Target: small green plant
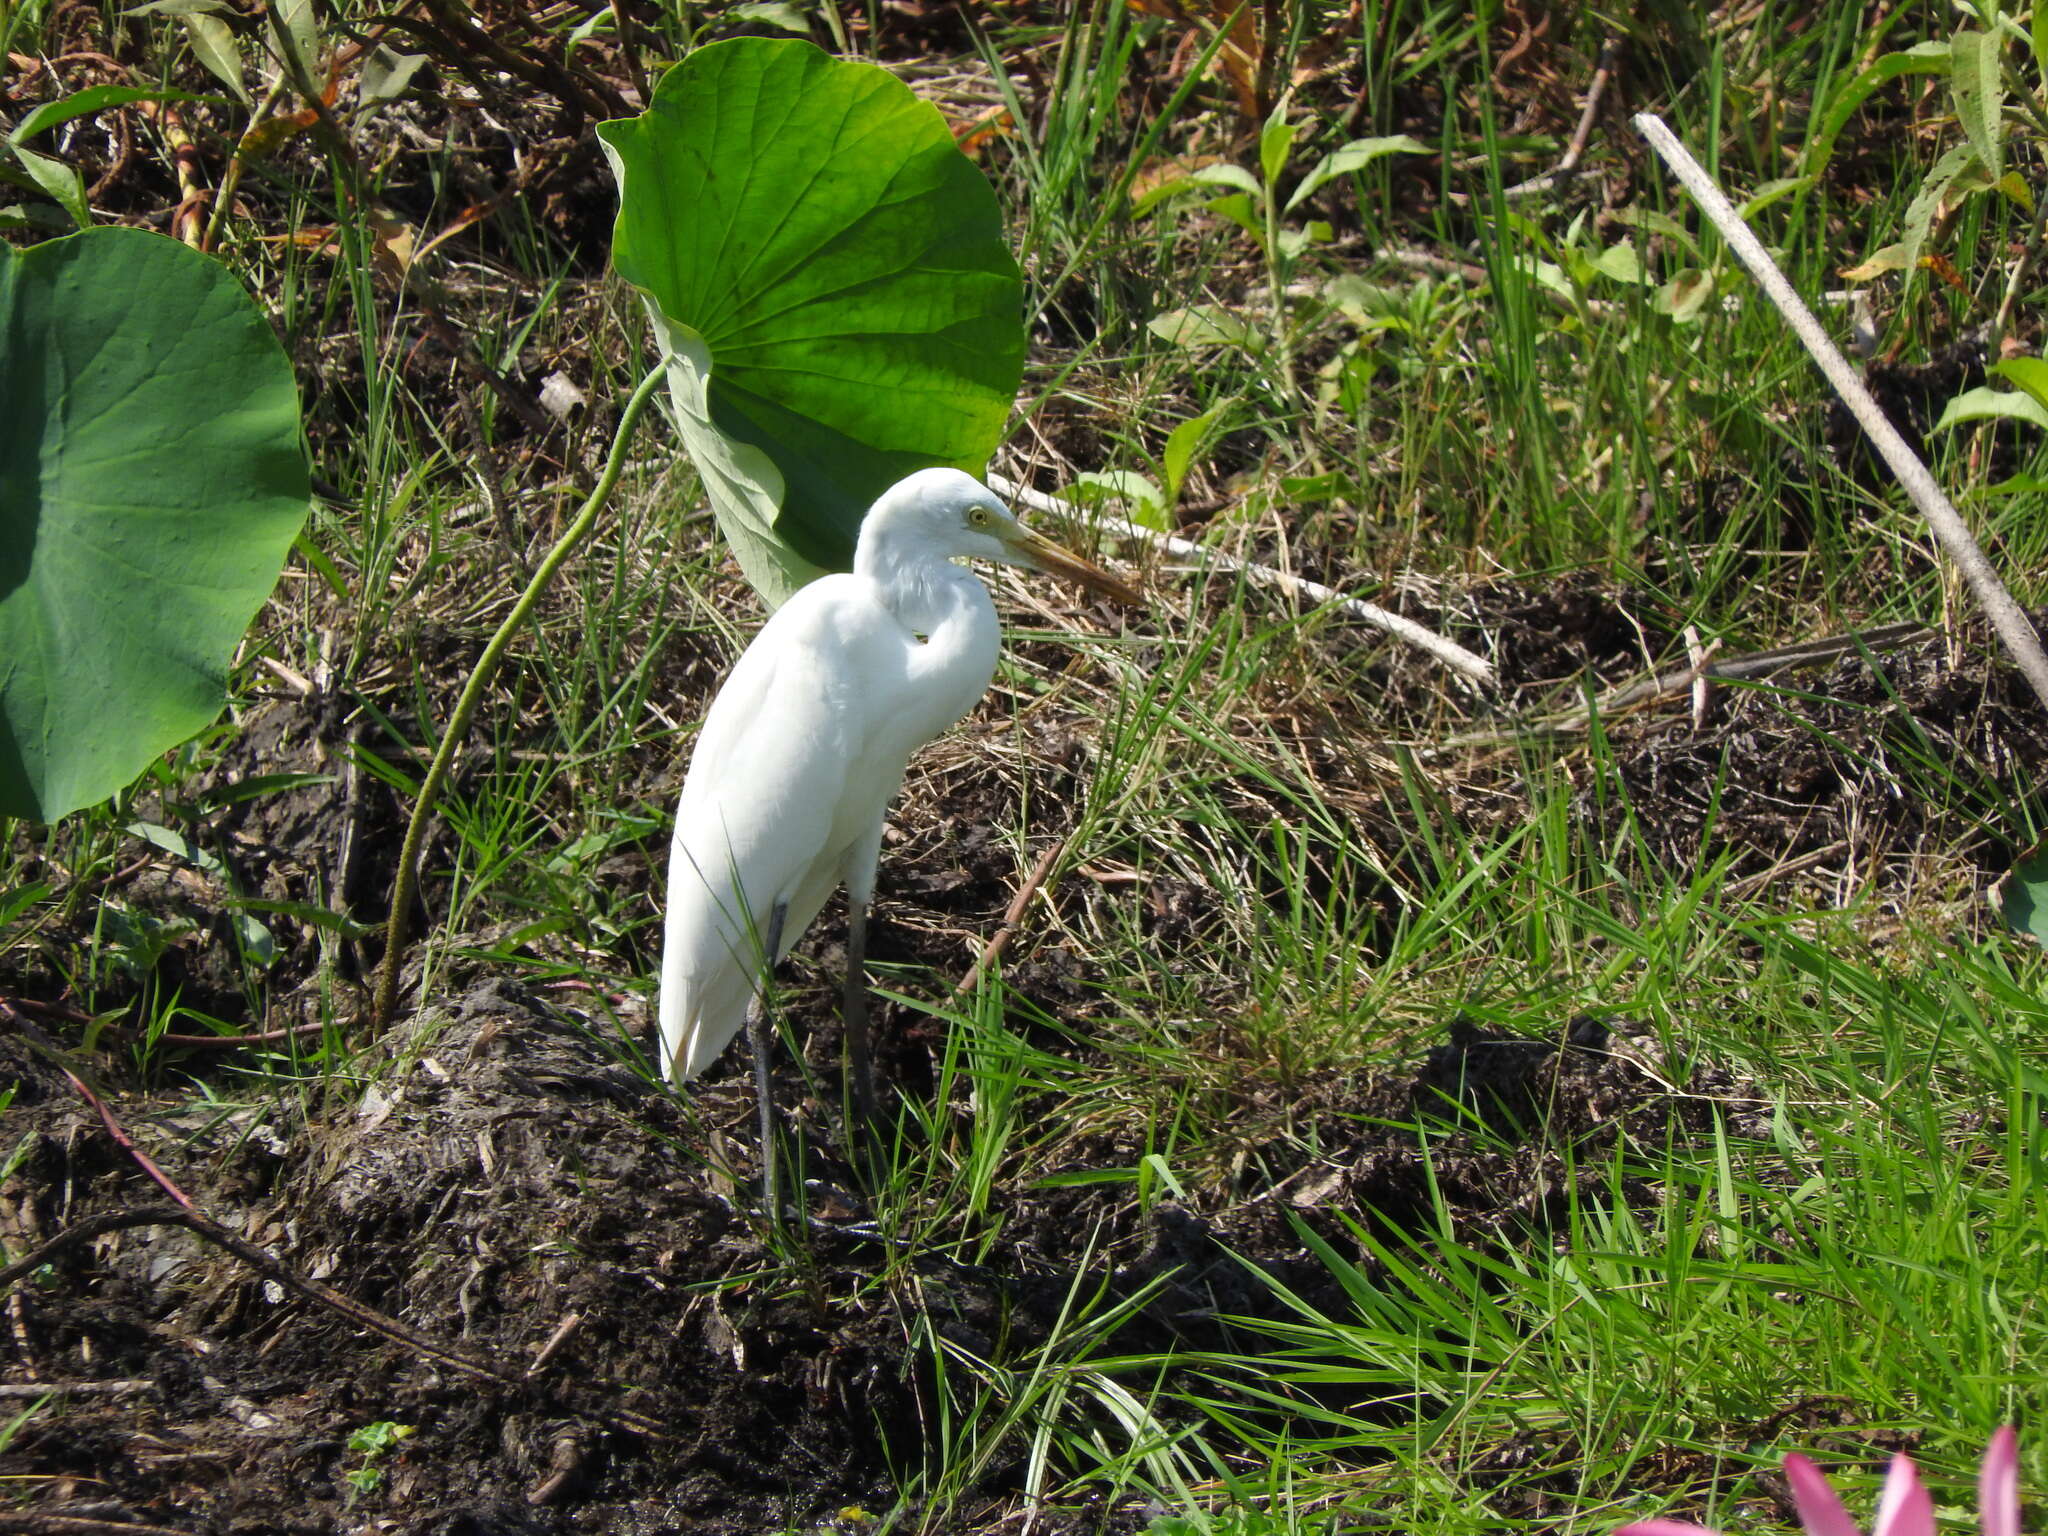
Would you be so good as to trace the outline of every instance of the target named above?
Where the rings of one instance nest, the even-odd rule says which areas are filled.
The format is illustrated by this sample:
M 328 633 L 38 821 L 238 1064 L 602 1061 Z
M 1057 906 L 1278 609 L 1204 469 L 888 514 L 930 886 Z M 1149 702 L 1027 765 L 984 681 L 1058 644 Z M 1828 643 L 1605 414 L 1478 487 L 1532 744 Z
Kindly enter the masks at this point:
M 382 1485 L 385 1461 L 404 1441 L 416 1433 L 416 1426 L 387 1421 L 375 1421 L 351 1431 L 345 1443 L 348 1454 L 361 1458 L 359 1465 L 343 1470 L 343 1478 L 350 1490 L 350 1502 L 373 1495 Z
M 1160 314 L 1149 323 L 1155 334 L 1177 346 L 1230 345 L 1254 354 L 1274 348 L 1275 381 L 1290 402 L 1299 398 L 1294 366 L 1298 327 L 1290 309 L 1289 288 L 1302 255 L 1313 245 L 1329 241 L 1333 232 L 1327 220 L 1289 220 L 1320 188 L 1394 153 L 1427 153 L 1427 147 L 1407 134 L 1354 139 L 1320 158 L 1282 201 L 1281 181 L 1302 125 L 1289 119 L 1290 103 L 1283 98 L 1262 128 L 1256 169 L 1221 161 L 1198 165 L 1164 181 L 1138 199 L 1135 210 L 1141 214 L 1190 191 L 1208 194 L 1207 209 L 1229 220 L 1258 242 L 1266 271 L 1269 327 L 1263 337 L 1234 312 L 1211 305 L 1190 306 Z
M 23 1430 L 48 1406 L 55 1394 L 51 1392 L 38 1397 L 17 1413 L 0 1423 L 0 1454 L 4 1454 Z
M 1174 529 L 1173 512 L 1196 460 L 1228 429 L 1236 408 L 1236 401 L 1227 398 L 1178 423 L 1169 434 L 1154 468 L 1157 479 L 1134 470 L 1084 471 L 1064 493 L 1069 499 L 1088 506 L 1114 500 L 1125 504 L 1132 522 L 1164 532 Z
M 1945 40 L 1932 39 L 1878 57 L 1830 102 L 1821 130 L 1809 148 L 1804 165 L 1809 179 L 1823 170 L 1838 134 L 1869 95 L 1887 81 L 1913 73 L 1945 78 L 1948 101 L 1962 135 L 1928 169 L 1906 209 L 1898 237 L 1843 273 L 1852 281 L 1867 281 L 1886 273 L 1899 272 L 1908 291 L 1921 270 L 1952 271 L 1937 253 L 1972 202 L 2003 202 L 2025 214 L 2031 223 L 2018 259 L 2010 269 L 1984 345 L 1995 357 L 2021 297 L 2028 290 L 2048 228 L 2048 200 L 2039 199 L 2021 166 L 2031 161 L 2041 140 L 2048 137 L 2048 12 L 2034 6 L 2028 27 L 1996 3 L 1976 7 L 1977 15 Z M 2020 387 L 2017 394 L 1976 388 L 1951 401 L 1939 425 L 2010 416 L 2044 426 L 2042 377 L 2025 374 L 2025 363 L 2044 369 L 2036 359 L 2020 359 L 2021 370 L 1993 369 Z M 2029 71 L 2015 61 L 2016 51 L 2032 63 Z

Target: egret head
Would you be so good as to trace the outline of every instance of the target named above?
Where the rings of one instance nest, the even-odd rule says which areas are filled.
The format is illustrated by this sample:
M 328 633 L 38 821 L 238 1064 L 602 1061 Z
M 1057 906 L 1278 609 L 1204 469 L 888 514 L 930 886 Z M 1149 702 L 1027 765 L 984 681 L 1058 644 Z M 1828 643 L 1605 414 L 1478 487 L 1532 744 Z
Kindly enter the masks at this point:
M 983 559 L 1063 576 L 1090 590 L 1133 606 L 1142 605 L 1143 597 L 1123 582 L 1024 526 L 1007 506 L 975 478 L 955 469 L 936 468 L 918 471 L 895 484 L 874 503 L 862 523 L 861 544 L 864 552 L 871 542 L 895 545 L 900 556 L 912 550 L 942 559 Z

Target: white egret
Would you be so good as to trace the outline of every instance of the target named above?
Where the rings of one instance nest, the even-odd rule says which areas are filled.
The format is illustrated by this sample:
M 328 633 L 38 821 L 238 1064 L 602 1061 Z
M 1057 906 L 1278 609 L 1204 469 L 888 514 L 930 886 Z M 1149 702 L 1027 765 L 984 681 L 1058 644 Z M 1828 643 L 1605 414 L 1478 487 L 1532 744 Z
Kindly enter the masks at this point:
M 865 1123 L 873 1109 L 864 972 L 866 922 L 887 810 L 914 751 L 963 718 L 992 680 L 1001 638 L 996 611 L 983 581 L 956 561 L 975 558 L 1056 573 L 1129 604 L 1142 599 L 1122 582 L 1030 531 L 978 480 L 954 469 L 915 472 L 883 493 L 862 520 L 852 573 L 828 575 L 802 588 L 768 620 L 736 664 L 705 716 L 680 796 L 671 851 L 658 1012 L 662 1071 L 680 1080 L 700 1074 L 746 1024 L 760 1103 L 764 1202 L 770 1220 L 778 1219 L 765 988 L 768 975 L 842 882 L 849 890 L 844 1015 L 847 1063 L 856 1121 Z

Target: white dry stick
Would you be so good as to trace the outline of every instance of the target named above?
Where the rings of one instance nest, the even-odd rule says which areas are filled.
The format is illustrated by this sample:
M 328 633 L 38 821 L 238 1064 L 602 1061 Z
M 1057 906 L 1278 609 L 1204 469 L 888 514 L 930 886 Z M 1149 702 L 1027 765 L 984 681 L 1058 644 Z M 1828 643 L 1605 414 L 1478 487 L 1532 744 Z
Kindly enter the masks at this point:
M 1488 687 L 1496 681 L 1493 669 L 1483 658 L 1412 620 L 1364 600 L 1345 596 L 1330 587 L 1268 567 L 1236 558 L 1110 514 L 1094 514 L 1096 525 L 1114 538 L 1150 543 L 1175 558 L 1241 572 L 1254 584 L 1277 587 L 1300 596 L 1317 605 L 1335 605 L 1340 611 L 1429 653 L 1444 664 Z M 1083 511 L 1077 505 L 991 473 L 985 477 L 988 486 L 1011 503 L 1038 512 L 1072 516 Z
M 1979 547 L 1969 529 L 1926 468 L 1888 420 L 1856 374 L 1714 182 L 1655 114 L 1641 113 L 1632 121 L 1667 163 L 1783 315 L 1876 446 L 1890 468 L 1968 582 L 2003 643 L 2040 698 L 2048 707 L 2048 657 L 2036 632 Z

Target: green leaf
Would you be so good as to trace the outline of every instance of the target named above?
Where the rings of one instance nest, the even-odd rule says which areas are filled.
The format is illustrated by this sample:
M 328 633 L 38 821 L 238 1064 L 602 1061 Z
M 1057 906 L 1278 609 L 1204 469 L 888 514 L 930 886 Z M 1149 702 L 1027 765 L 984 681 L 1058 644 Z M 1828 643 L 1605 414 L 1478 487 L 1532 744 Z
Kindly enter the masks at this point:
M 233 7 L 225 0 L 145 0 L 145 2 L 126 9 L 121 13 L 125 16 L 139 16 L 152 14 L 179 15 L 205 14 L 209 15 L 234 14 Z
M 800 7 L 786 0 L 749 0 L 749 3 L 736 4 L 727 14 L 727 20 L 775 26 L 798 35 L 809 36 L 811 21 Z
M 2002 34 L 1963 30 L 1951 39 L 1950 83 L 1959 118 L 1974 151 L 1994 182 L 2003 174 L 2001 121 L 2003 108 L 2002 56 L 2004 43 Z
M 312 0 L 270 0 L 273 9 L 281 21 L 300 62 L 312 73 L 317 75 L 319 38 L 317 21 L 313 12 Z M 274 38 L 266 37 L 266 42 L 274 42 Z
M 1908 285 L 1917 270 L 1919 256 L 1935 215 L 1952 185 L 1974 172 L 1981 175 L 1982 167 L 1974 148 L 1967 143 L 1953 146 L 1938 159 L 1909 205 L 1904 219 L 1901 258 Z
M 1264 236 L 1264 225 L 1255 198 L 1239 193 L 1233 193 L 1211 201 L 1206 205 L 1210 211 L 1228 219 L 1254 238 L 1262 240 Z
M 78 171 L 63 161 L 34 152 L 19 144 L 9 146 L 13 155 L 36 185 L 60 205 L 79 228 L 84 229 L 92 225 L 85 186 Z
M 32 882 L 22 886 L 7 890 L 0 890 L 0 929 L 9 926 L 35 905 L 51 895 L 51 888 L 46 882 Z
M 751 582 L 774 605 L 824 569 L 848 569 L 860 518 L 877 494 L 914 469 L 944 464 L 979 473 L 999 440 L 1023 369 L 1022 289 L 992 191 L 934 109 L 882 68 L 833 58 L 806 41 L 742 38 L 699 47 L 662 79 L 642 116 L 601 124 L 598 131 L 622 191 L 613 255 L 618 271 L 641 290 L 662 341 L 673 348 L 669 383 L 686 447 L 705 478 L 720 525 Z
M 138 821 L 128 824 L 125 830 L 130 834 L 178 857 L 205 873 L 213 876 L 231 889 L 234 884 L 232 875 L 225 863 L 213 852 L 194 842 L 181 833 L 157 823 Z
M 348 582 L 328 555 L 309 538 L 302 535 L 295 541 L 294 551 L 315 574 L 319 575 L 330 591 L 336 598 L 345 598 L 349 590 Z
M 1607 247 L 1590 263 L 1595 271 L 1615 281 L 1631 284 L 1647 285 L 1650 281 L 1632 244 L 1624 243 Z
M 2013 419 L 2048 428 L 2048 408 L 2027 393 L 1998 391 L 1987 387 L 1978 387 L 1950 399 L 1933 430 L 1940 431 L 1971 421 L 1991 419 Z
M 1537 260 L 1522 269 L 1538 286 L 1576 304 L 1579 294 L 1561 264 L 1547 261 Z M 1581 255 L 1575 251 L 1567 255 Z
M 1987 371 L 2014 384 L 2048 411 L 2048 361 L 2035 357 L 2015 357 L 1995 365 Z
M 2048 478 L 2024 474 L 2018 474 L 1999 482 L 1981 487 L 1980 496 L 1997 497 L 2021 495 L 2039 495 L 2048 492 Z
M 8 409 L 0 415 L 0 812 L 48 821 L 115 793 L 165 751 L 217 717 L 234 648 L 271 587 L 306 513 L 310 494 L 293 375 L 268 322 L 226 268 L 175 241 L 140 230 L 101 228 L 20 251 L 0 246 L 0 378 L 7 381 Z
M 1995 183 L 1994 190 L 2024 211 L 2031 214 L 2034 210 L 2034 201 L 2031 187 L 2019 171 L 2007 170 Z
M 1322 299 L 1355 326 L 1376 328 L 1405 317 L 1407 295 L 1402 290 L 1373 282 L 1356 273 L 1339 273 L 1324 285 Z
M 1296 188 L 1285 206 L 1289 212 L 1331 180 L 1356 171 L 1384 156 L 1397 153 L 1429 153 L 1429 147 L 1406 134 L 1354 140 L 1327 155 L 1313 167 Z
M 1281 495 L 1289 502 L 1301 505 L 1319 505 L 1331 502 L 1355 499 L 1359 493 L 1357 484 L 1350 476 L 1340 471 L 1331 471 L 1313 475 L 1294 477 L 1283 476 L 1279 483 Z
M 1163 532 L 1171 531 L 1171 521 L 1167 513 L 1167 502 L 1159 487 L 1147 476 L 1127 469 L 1082 473 L 1065 492 L 1066 499 L 1091 507 L 1106 502 L 1122 503 L 1131 522 Z
M 363 938 L 382 931 L 380 926 L 360 922 L 343 913 L 309 902 L 236 896 L 228 898 L 226 904 L 231 910 L 271 914 L 288 917 L 304 925 L 334 932 L 351 939 Z
M 1327 221 L 1311 220 L 1300 226 L 1281 230 L 1274 244 L 1282 256 L 1292 260 L 1312 244 L 1329 243 L 1334 237 L 1333 227 Z
M 1148 330 L 1169 344 L 1188 348 L 1233 346 L 1256 351 L 1256 336 L 1246 322 L 1232 312 L 1215 305 L 1198 305 L 1162 313 L 1148 321 Z
M 209 100 L 193 93 L 166 88 L 145 88 L 109 85 L 85 88 L 55 101 L 43 103 L 25 115 L 8 136 L 8 142 L 18 145 L 37 134 L 68 121 L 113 107 L 139 101 L 191 102 Z
M 128 832 L 178 857 L 219 881 L 230 898 L 231 914 L 229 921 L 236 932 L 245 953 L 262 967 L 268 967 L 275 960 L 275 942 L 271 931 L 231 899 L 239 896 L 239 885 L 232 871 L 220 857 L 173 829 L 158 824 L 138 821 L 128 824 Z
M 1702 254 L 1697 241 L 1685 226 L 1658 210 L 1641 205 L 1630 205 L 1619 212 L 1618 221 L 1647 235 L 1661 236 L 1682 245 L 1696 260 Z
M 388 1421 L 376 1421 L 351 1431 L 346 1440 L 347 1449 L 355 1454 L 373 1456 L 384 1454 L 417 1431 L 415 1426 Z
M 2010 870 L 1991 887 L 1989 899 L 2003 921 L 2012 932 L 2031 938 L 2048 948 L 2048 842 L 2043 842 L 2021 855 Z
M 1742 204 L 1737 212 L 1744 221 L 1752 220 L 1756 214 L 1783 199 L 1810 187 L 1815 179 L 1812 175 L 1772 179 L 1759 185 Z
M 245 103 L 250 101 L 245 86 L 240 55 L 231 28 L 217 16 L 196 11 L 183 16 L 183 23 L 194 54 L 206 68 L 225 83 L 238 99 Z
M 198 804 L 209 807 L 225 806 L 305 787 L 330 786 L 337 782 L 335 775 L 305 772 L 279 772 L 275 773 L 248 775 L 205 791 L 198 798 Z
M 1882 247 L 1863 262 L 1841 270 L 1840 277 L 1851 282 L 1867 282 L 1887 273 L 1906 270 L 1907 266 L 1906 250 L 1904 244 L 1894 243 Z
M 428 55 L 398 53 L 380 44 L 372 50 L 365 59 L 358 79 L 358 100 L 361 107 L 370 107 L 398 99 L 406 92 L 420 67 L 427 62 Z
M 1275 184 L 1285 166 L 1294 139 L 1298 131 L 1297 126 L 1287 121 L 1288 102 L 1284 99 L 1273 110 L 1262 130 L 1260 138 L 1260 161 L 1265 183 L 1270 186 Z
M 1653 309 L 1669 315 L 1676 323 L 1685 324 L 1695 322 L 1716 290 L 1712 275 L 1694 268 L 1685 268 L 1660 287 L 1653 301 Z
M 1939 74 L 1950 71 L 1950 45 L 1945 41 L 1926 41 L 1906 50 L 1883 55 L 1829 100 L 1819 133 L 1810 141 L 1801 170 L 1807 175 L 1819 175 L 1831 158 L 1833 146 L 1849 119 L 1874 90 L 1887 81 L 1906 73 Z
M 1262 197 L 1262 188 L 1251 172 L 1235 164 L 1221 163 L 1200 167 L 1190 173 L 1186 180 L 1198 185 L 1225 186 L 1242 192 L 1254 200 Z
M 1166 500 L 1170 504 L 1178 500 L 1180 490 L 1194 459 L 1221 430 L 1235 406 L 1235 400 L 1227 399 L 1177 425 L 1169 435 L 1162 451 L 1162 466 L 1166 480 Z

